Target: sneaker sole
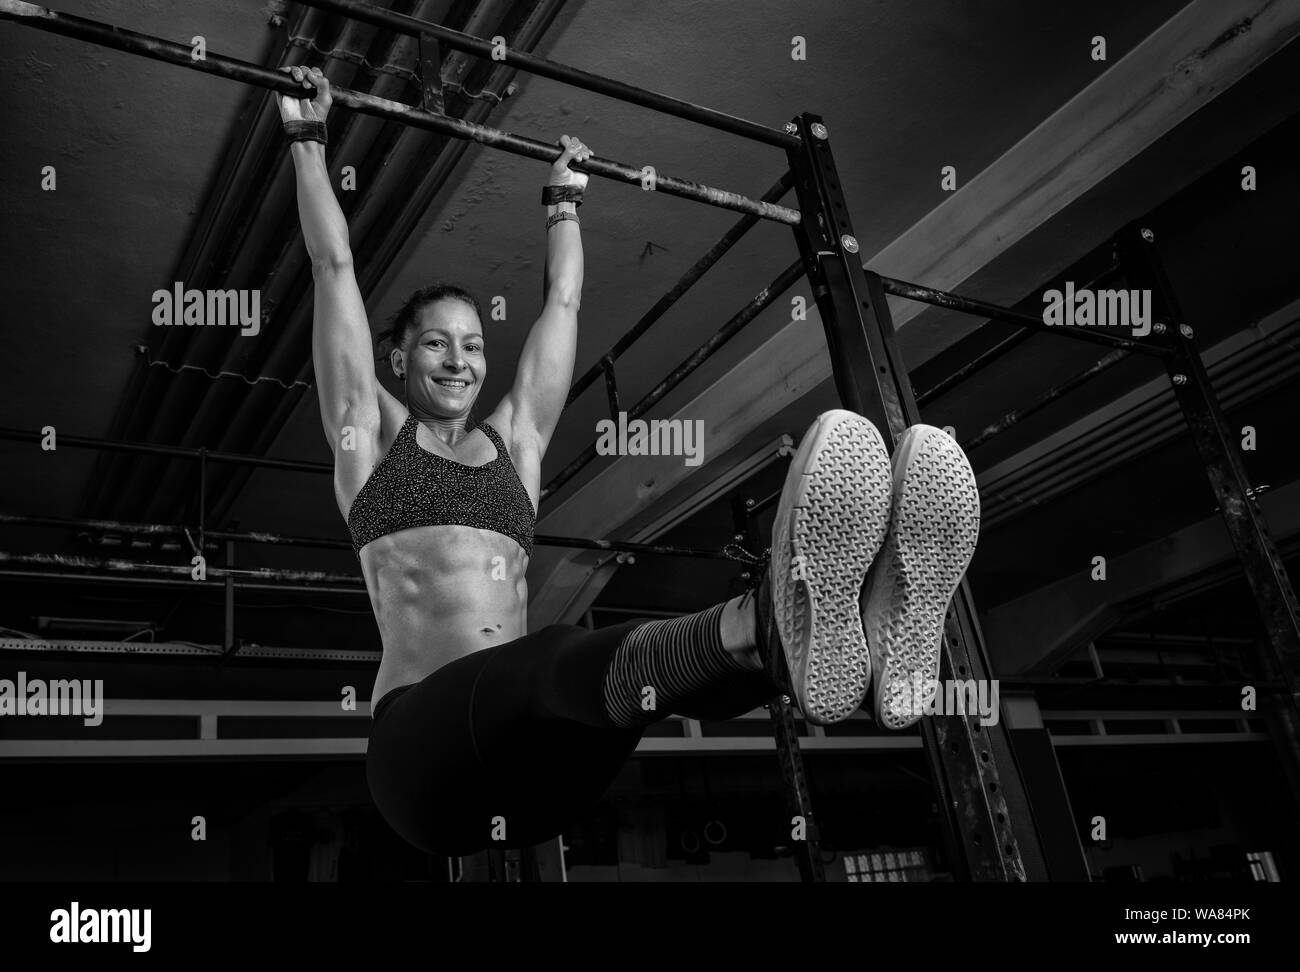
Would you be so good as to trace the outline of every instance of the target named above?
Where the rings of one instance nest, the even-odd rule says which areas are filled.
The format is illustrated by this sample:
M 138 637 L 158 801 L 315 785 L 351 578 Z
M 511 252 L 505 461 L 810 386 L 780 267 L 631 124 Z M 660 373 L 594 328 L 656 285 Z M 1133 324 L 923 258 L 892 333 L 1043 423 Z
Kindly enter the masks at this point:
M 978 488 L 965 454 L 946 432 L 931 426 L 914 426 L 899 442 L 895 458 L 893 523 L 873 573 L 863 622 L 876 674 L 874 709 L 878 724 L 889 729 L 904 729 L 916 723 L 933 697 L 939 674 L 940 647 L 947 610 L 973 556 L 979 537 L 980 506 Z
M 862 704 L 871 683 L 871 657 L 861 623 L 859 604 L 864 579 L 888 531 L 892 471 L 885 446 L 874 424 L 848 410 L 830 410 L 819 415 L 803 438 L 787 473 L 773 529 L 771 572 L 773 608 L 798 704 L 808 722 L 823 725 L 844 720 Z

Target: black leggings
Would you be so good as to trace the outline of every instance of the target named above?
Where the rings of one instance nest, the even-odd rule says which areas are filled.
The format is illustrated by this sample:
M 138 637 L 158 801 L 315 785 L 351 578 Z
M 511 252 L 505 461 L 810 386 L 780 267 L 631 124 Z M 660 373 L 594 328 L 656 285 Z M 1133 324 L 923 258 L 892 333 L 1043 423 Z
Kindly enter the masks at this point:
M 426 853 L 461 857 L 491 847 L 518 848 L 548 840 L 602 795 L 642 737 L 645 728 L 620 729 L 605 715 L 601 686 L 611 657 L 627 634 L 649 619 L 642 618 L 594 631 L 571 625 L 551 625 L 513 641 L 474 652 L 445 665 L 420 681 L 389 691 L 374 707 L 365 766 L 371 793 L 380 812 L 398 834 Z M 673 705 L 676 714 L 713 721 L 738 716 L 769 700 L 777 691 L 762 672 L 740 672 Z

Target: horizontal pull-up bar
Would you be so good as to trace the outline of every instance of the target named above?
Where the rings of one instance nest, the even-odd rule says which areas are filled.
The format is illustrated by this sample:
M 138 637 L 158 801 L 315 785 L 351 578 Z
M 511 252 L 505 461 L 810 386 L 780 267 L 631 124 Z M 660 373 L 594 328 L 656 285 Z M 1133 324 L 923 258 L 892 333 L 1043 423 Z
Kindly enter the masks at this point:
M 210 52 L 196 61 L 189 46 L 16 0 L 0 0 L 0 18 L 62 35 L 301 98 L 309 90 L 283 72 Z M 360 112 L 460 139 L 473 141 L 513 154 L 553 163 L 564 152 L 559 146 L 344 88 L 331 88 L 334 101 Z M 657 192 L 790 225 L 799 224 L 799 211 L 760 201 L 732 192 L 650 171 L 648 166 L 638 167 L 593 156 L 583 162 L 570 162 L 571 168 L 618 182 L 653 188 Z
M 888 294 L 937 306 L 1096 344 L 1100 344 L 1116 349 L 1162 357 L 1170 354 L 1164 348 L 1082 327 L 1049 325 L 1039 317 L 982 301 L 881 276 L 882 289 Z
M 489 58 L 520 70 L 620 100 L 788 150 L 798 145 L 800 140 L 788 133 L 694 104 L 597 75 L 529 53 L 518 51 L 418 18 L 354 0 L 297 0 L 304 5 L 343 14 L 348 17 L 417 37 L 423 34 L 430 35 L 447 47 L 480 57 Z

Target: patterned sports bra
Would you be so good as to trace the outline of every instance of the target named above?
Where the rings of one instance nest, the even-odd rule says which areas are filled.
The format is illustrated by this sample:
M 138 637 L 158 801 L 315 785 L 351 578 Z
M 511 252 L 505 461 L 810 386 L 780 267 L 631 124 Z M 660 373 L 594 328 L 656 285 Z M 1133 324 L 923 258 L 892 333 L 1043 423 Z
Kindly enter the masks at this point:
M 481 466 L 469 466 L 435 454 L 421 447 L 416 439 L 417 419 L 409 414 L 388 452 L 377 465 L 357 495 L 349 511 L 347 521 L 355 552 L 376 538 L 405 529 L 433 525 L 461 525 L 492 531 L 514 539 L 531 557 L 537 514 L 500 435 L 485 421 L 478 425 L 497 450 L 496 458 Z

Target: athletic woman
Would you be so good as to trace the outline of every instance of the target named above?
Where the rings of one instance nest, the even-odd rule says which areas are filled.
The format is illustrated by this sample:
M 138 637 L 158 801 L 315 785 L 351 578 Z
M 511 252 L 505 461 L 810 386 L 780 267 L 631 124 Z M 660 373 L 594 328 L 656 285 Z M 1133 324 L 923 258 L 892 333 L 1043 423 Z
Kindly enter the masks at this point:
M 426 852 L 456 857 L 491 847 L 521 847 L 547 840 L 603 793 L 650 723 L 674 713 L 712 721 L 744 714 L 776 695 L 771 652 L 784 650 L 797 704 L 809 722 L 822 725 L 846 718 L 862 705 L 876 673 L 872 710 L 882 724 L 899 729 L 919 719 L 917 696 L 936 675 L 943 614 L 974 550 L 979 504 L 969 466 L 952 439 L 930 426 L 911 428 L 896 446 L 894 465 L 872 423 L 842 409 L 819 415 L 790 464 L 761 581 L 744 594 L 696 614 L 668 620 L 638 619 L 595 631 L 561 623 L 527 634 L 527 565 L 533 542 L 541 464 L 572 383 L 584 259 L 576 210 L 588 177 L 567 167 L 592 155 L 580 140 L 566 136 L 543 193 L 548 211 L 544 303 L 523 347 L 511 391 L 474 428 L 468 420 L 487 375 L 486 334 L 477 302 L 458 286 L 434 285 L 412 295 L 393 322 L 389 362 L 405 390 L 405 402 L 391 395 L 376 379 L 371 334 L 354 274 L 346 224 L 325 166 L 325 121 L 332 97 L 320 69 L 293 68 L 288 73 L 317 92 L 311 99 L 279 99 L 296 173 L 301 224 L 314 275 L 313 357 L 323 425 L 335 459 L 335 498 L 350 530 L 381 634 L 383 654 L 375 684 L 366 768 L 371 793 L 382 815 L 400 835 Z

